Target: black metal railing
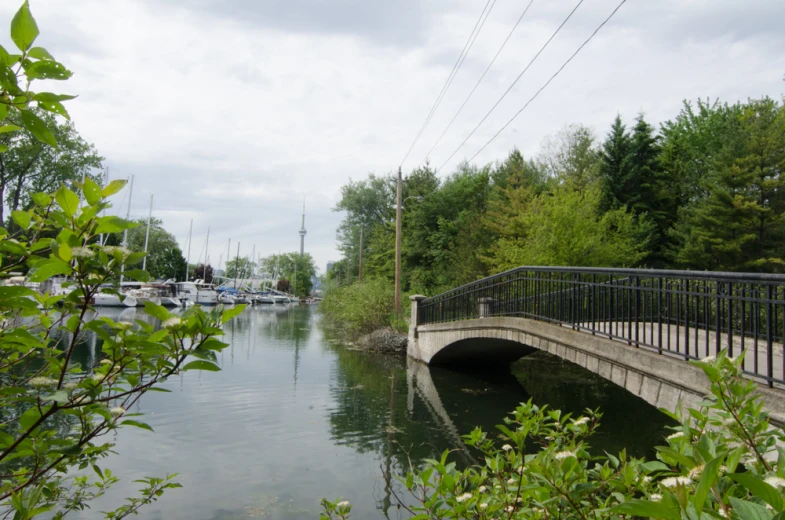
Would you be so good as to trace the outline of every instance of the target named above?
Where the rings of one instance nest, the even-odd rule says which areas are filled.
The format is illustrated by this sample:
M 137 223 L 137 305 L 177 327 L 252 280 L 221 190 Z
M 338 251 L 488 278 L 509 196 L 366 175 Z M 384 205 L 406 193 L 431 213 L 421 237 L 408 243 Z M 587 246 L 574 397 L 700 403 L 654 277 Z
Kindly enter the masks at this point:
M 662 354 L 675 355 L 687 360 L 713 356 L 725 348 L 732 357 L 745 351 L 744 371 L 771 386 L 785 384 L 785 360 L 783 356 L 783 338 L 785 334 L 785 275 L 766 274 L 625 269 L 551 267 L 521 267 L 474 282 L 421 301 L 418 308 L 418 325 L 496 316 L 529 318 L 568 326 L 574 329 L 623 341 L 634 347 L 650 349 Z

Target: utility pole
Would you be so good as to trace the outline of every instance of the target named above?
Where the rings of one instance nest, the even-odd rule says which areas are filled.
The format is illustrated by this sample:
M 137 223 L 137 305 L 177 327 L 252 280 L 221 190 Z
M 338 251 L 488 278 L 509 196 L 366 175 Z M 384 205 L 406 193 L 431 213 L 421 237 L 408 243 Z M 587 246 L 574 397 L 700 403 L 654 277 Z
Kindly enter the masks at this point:
M 399 165 L 397 180 L 396 199 L 396 238 L 395 261 L 395 272 L 394 307 L 396 314 L 400 314 L 401 308 L 401 238 L 402 230 L 401 226 L 402 214 L 402 173 Z
M 185 282 L 189 281 L 189 273 L 190 265 L 189 267 L 190 260 L 190 256 L 192 237 L 193 219 L 191 219 L 188 237 L 188 249 L 186 267 Z
M 358 281 L 362 284 L 363 274 L 363 230 L 361 227 L 360 232 L 360 237 L 359 260 L 359 264 Z
M 151 223 L 152 213 L 153 199 L 153 195 L 151 192 L 150 198 L 150 202 L 148 220 L 145 238 L 144 247 L 144 252 L 147 253 L 148 249 L 148 243 Z M 147 255 L 144 256 L 142 270 L 146 270 L 146 265 Z

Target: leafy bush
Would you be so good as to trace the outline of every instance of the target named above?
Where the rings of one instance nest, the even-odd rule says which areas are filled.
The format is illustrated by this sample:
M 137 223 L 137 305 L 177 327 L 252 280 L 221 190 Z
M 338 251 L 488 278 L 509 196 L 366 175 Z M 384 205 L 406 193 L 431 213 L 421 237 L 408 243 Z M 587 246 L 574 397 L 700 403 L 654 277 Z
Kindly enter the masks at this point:
M 123 297 L 117 290 L 120 275 L 146 281 L 148 273 L 134 268 L 146 255 L 98 242 L 98 236 L 126 231 L 135 224 L 112 216 L 99 217 L 109 205 L 108 198 L 122 189 L 126 181 L 115 181 L 102 188 L 87 176 L 75 192 L 62 185 L 55 193 L 33 193 L 31 209 L 12 211 L 15 233 L 0 227 L 0 517 L 26 520 L 45 513 L 58 520 L 71 511 L 84 509 L 119 479 L 97 464 L 112 451 L 113 444 L 101 438 L 125 426 L 152 429 L 127 411 L 148 391 L 162 390 L 159 386 L 167 377 L 188 370 L 218 370 L 215 353 L 228 346 L 215 338 L 222 334 L 221 325 L 242 310 L 244 305 L 223 313 L 220 307 L 207 314 L 196 306 L 175 317 L 162 307 L 146 303 L 145 312 L 163 323 L 160 331 L 144 321 L 120 322 L 93 313 L 91 302 L 99 290 Z M 31 81 L 43 79 L 67 79 L 72 74 L 41 47 L 32 47 L 39 30 L 25 1 L 11 22 L 11 37 L 21 54 L 10 54 L 0 46 L 0 134 L 22 132 L 23 128 L 8 123 L 11 115 L 18 117 L 28 132 L 45 145 L 57 147 L 54 136 L 32 108 L 68 116 L 61 102 L 75 97 L 30 92 Z M 164 478 L 148 477 L 138 481 L 142 486 L 140 497 L 128 499 L 122 507 L 105 513 L 107 518 L 118 519 L 136 513 L 142 505 L 155 501 L 165 490 L 179 486 L 170 474 Z M 87 333 L 102 339 L 100 358 L 94 364 L 80 365 L 75 354 Z M 53 294 L 53 277 L 64 277 L 63 290 Z M 8 148 L 0 143 L 0 155 Z M 26 279 L 19 279 L 18 273 L 27 273 Z
M 336 287 L 328 287 L 324 298 L 320 305 L 320 309 L 325 315 L 339 323 L 352 333 L 359 334 L 366 333 L 384 327 L 391 327 L 398 331 L 405 331 L 408 326 L 405 320 L 400 316 L 396 316 L 394 312 L 394 287 L 388 280 L 378 278 L 366 280 L 348 286 Z M 409 301 L 403 300 L 404 305 Z
M 629 458 L 627 454 L 592 456 L 589 441 L 600 425 L 601 413 L 590 410 L 578 419 L 528 402 L 518 407 L 499 429 L 504 443 L 500 449 L 487 433 L 478 428 L 464 439 L 484 455 L 484 465 L 459 470 L 446 451 L 439 460 L 429 460 L 399 479 L 412 497 L 398 503 L 418 519 L 468 518 L 477 519 L 598 519 L 653 518 L 672 520 L 736 519 L 741 520 L 782 520 L 785 516 L 785 449 L 776 445 L 785 441 L 783 430 L 772 428 L 756 392 L 757 384 L 742 377 L 743 359 L 731 359 L 723 353 L 716 358 L 694 363 L 703 369 L 711 381 L 711 393 L 699 407 L 673 416 L 681 423 L 667 439 L 667 446 L 656 447 L 656 461 Z M 323 518 L 346 518 L 352 508 L 345 502 L 324 502 Z

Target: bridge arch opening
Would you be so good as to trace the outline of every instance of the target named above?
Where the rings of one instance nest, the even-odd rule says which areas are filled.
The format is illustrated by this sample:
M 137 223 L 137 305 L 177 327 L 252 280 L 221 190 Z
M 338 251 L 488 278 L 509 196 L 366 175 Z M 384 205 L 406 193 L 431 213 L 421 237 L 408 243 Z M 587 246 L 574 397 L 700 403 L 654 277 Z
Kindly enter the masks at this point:
M 472 338 L 457 341 L 447 345 L 438 351 L 430 360 L 429 365 L 455 365 L 480 364 L 484 365 L 509 364 L 525 356 L 537 351 L 538 349 L 515 341 L 491 338 Z

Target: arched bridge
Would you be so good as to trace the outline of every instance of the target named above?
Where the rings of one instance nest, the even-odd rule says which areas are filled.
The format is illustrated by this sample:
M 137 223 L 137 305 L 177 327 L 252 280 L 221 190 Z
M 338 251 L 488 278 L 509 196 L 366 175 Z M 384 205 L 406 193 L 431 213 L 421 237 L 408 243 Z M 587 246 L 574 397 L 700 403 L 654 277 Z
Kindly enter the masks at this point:
M 459 360 L 516 359 L 536 350 L 546 351 L 596 372 L 656 406 L 674 410 L 680 405 L 693 406 L 709 391 L 709 383 L 702 371 L 687 361 L 713 356 L 725 348 L 732 357 L 745 352 L 744 368 L 747 375 L 759 383 L 760 392 L 775 424 L 785 424 L 785 359 L 782 352 L 785 333 L 785 275 L 626 269 L 543 267 L 521 267 L 474 282 L 433 297 L 412 296 L 408 356 L 432 365 Z

